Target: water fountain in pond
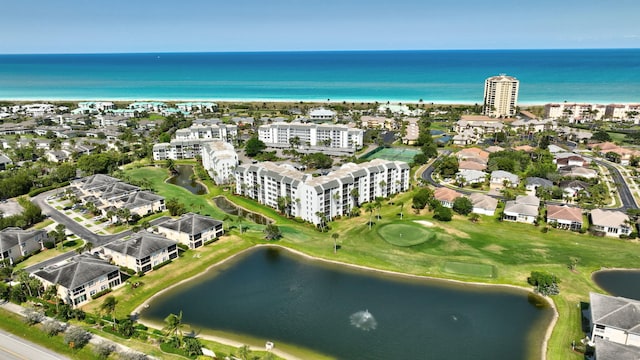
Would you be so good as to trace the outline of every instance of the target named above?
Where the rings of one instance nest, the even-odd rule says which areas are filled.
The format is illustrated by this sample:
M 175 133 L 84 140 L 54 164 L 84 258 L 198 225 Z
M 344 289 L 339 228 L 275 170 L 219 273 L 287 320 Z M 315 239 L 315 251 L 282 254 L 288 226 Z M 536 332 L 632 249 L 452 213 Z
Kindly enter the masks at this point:
M 363 311 L 359 311 L 355 313 L 350 316 L 350 321 L 352 325 L 362 330 L 366 331 L 375 330 L 377 326 L 377 322 L 371 313 L 367 310 Z

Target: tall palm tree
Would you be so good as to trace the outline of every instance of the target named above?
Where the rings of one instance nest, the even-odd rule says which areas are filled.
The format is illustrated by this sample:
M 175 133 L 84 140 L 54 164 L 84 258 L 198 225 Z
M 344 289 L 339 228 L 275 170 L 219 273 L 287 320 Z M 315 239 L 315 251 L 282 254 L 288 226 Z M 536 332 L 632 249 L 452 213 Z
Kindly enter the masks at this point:
M 182 320 L 182 311 L 180 311 L 178 315 L 172 313 L 167 316 L 164 320 L 166 325 L 163 329 L 167 337 L 171 337 L 175 336 L 178 341 L 178 345 L 181 346 L 182 342 L 183 335 L 182 328 L 183 327 Z
M 369 213 L 370 217 L 369 218 L 369 228 L 371 231 L 372 225 L 372 219 L 373 213 L 375 209 L 375 205 L 372 203 L 370 202 L 365 205 L 365 211 Z
M 339 238 L 339 234 L 338 233 L 334 233 L 330 236 L 333 238 L 334 244 L 334 254 L 337 253 L 337 239 Z
M 382 205 L 382 198 L 380 197 L 376 197 L 375 202 L 375 207 L 377 210 L 377 219 L 379 220 L 381 217 L 380 212 Z
M 118 303 L 117 299 L 114 296 L 110 295 L 112 296 L 108 296 L 100 306 L 101 311 L 106 313 L 107 314 L 111 314 L 112 322 L 112 329 L 115 329 L 115 322 L 114 315 L 116 307 Z

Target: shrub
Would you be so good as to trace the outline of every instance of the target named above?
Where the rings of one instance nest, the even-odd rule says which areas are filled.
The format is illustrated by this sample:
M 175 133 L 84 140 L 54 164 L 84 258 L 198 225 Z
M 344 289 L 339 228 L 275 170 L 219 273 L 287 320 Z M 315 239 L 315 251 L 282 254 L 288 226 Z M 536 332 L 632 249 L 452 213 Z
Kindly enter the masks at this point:
M 44 312 L 40 310 L 38 310 L 31 308 L 26 308 L 23 313 L 24 317 L 24 321 L 29 325 L 34 325 L 43 321 L 45 317 L 44 316 Z
M 136 271 L 133 269 L 122 266 L 121 268 L 120 266 L 120 271 L 127 273 L 130 276 L 132 276 L 136 274 Z
M 171 263 L 171 260 L 166 260 L 168 261 L 165 261 L 153 267 L 153 270 L 156 270 L 161 268 L 167 265 L 167 264 Z
M 184 251 L 190 250 L 188 249 L 190 248 L 186 245 L 182 243 L 178 243 L 177 246 L 179 248 Z
M 41 329 L 44 333 L 51 337 L 56 335 L 61 332 L 65 330 L 66 326 L 64 323 L 59 322 L 55 320 L 50 319 L 43 322 Z
M 52 241 L 47 241 L 43 243 L 43 246 L 47 249 L 52 249 L 56 246 L 55 245 Z
M 118 354 L 118 358 L 122 360 L 147 360 L 148 358 L 145 354 L 136 352 L 119 352 Z
M 96 299 L 112 291 L 111 287 L 95 294 L 91 296 L 93 298 L 91 299 Z
M 96 355 L 101 359 L 107 359 L 111 353 L 115 352 L 115 345 L 111 343 L 103 341 L 94 346 L 93 350 Z
M 64 339 L 65 343 L 69 345 L 72 348 L 81 348 L 85 346 L 90 340 L 92 335 L 83 329 L 79 327 L 70 327 L 65 334 Z
M 86 321 L 84 322 L 91 325 L 96 324 L 96 320 L 94 318 L 90 317 L 86 317 L 84 321 Z

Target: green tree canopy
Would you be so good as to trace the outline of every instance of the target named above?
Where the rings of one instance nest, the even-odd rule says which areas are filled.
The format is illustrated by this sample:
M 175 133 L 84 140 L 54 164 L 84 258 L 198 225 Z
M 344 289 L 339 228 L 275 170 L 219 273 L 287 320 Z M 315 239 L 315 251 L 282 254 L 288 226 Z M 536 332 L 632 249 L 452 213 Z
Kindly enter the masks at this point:
M 250 157 L 253 157 L 257 155 L 261 152 L 266 148 L 266 145 L 260 140 L 259 140 L 257 136 L 254 136 L 247 141 L 245 145 L 245 154 Z
M 457 213 L 463 215 L 468 215 L 473 209 L 473 205 L 470 199 L 464 196 L 459 196 L 461 197 L 456 198 L 453 204 L 453 210 Z

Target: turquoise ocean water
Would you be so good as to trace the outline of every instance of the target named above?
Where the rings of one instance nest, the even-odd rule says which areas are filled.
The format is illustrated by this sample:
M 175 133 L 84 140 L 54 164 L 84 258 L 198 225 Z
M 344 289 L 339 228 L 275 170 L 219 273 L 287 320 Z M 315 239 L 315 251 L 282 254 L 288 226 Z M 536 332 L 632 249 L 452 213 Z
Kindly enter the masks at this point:
M 0 99 L 70 99 L 107 99 L 121 100 L 162 99 L 257 100 L 380 101 L 455 103 L 482 103 L 484 79 L 502 72 L 520 79 L 520 104 L 535 104 L 560 101 L 610 103 L 640 102 L 640 49 L 603 49 L 598 50 L 511 50 L 303 52 L 209 53 L 108 54 L 76 55 L 0 55 Z

